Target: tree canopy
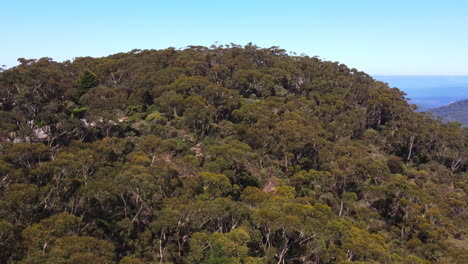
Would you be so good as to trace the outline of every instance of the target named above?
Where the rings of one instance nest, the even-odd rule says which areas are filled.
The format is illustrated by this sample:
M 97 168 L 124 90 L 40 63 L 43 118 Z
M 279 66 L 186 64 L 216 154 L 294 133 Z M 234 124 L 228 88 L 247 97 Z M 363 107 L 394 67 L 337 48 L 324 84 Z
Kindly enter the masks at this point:
M 261 48 L 251 44 L 243 46 L 231 44 L 211 47 L 191 46 L 183 49 L 137 50 L 101 58 L 82 57 L 60 63 L 48 58 L 33 60 L 20 59 L 20 65 L 0 72 L 0 263 L 227 263 L 246 264 L 269 263 L 421 263 L 468 263 L 467 220 L 468 131 L 458 123 L 443 123 L 424 113 L 416 113 L 401 91 L 343 64 L 288 53 L 277 47 Z

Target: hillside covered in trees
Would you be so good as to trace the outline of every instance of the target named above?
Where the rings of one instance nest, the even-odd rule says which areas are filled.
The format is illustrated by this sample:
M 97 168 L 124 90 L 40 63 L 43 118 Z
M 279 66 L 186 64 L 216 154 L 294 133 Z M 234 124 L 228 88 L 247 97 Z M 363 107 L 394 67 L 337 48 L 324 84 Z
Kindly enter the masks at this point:
M 413 264 L 436 263 L 468 263 L 467 220 L 467 167 L 468 133 L 456 123 L 444 124 L 423 113 L 415 113 L 402 92 L 345 65 L 287 53 L 276 47 L 263 49 L 249 44 L 244 47 L 233 45 L 205 47 L 191 46 L 185 49 L 135 50 L 102 58 L 83 57 L 61 63 L 45 58 L 37 60 L 20 59 L 20 66 L 0 72 L 0 263 L 109 263 L 246 264 L 269 263 L 392 263 Z
M 468 99 L 464 99 L 466 100 L 460 100 L 441 107 L 429 109 L 426 111 L 431 113 L 435 116 L 438 117 L 442 117 L 444 122 L 459 122 L 463 124 L 464 126 L 468 126 Z

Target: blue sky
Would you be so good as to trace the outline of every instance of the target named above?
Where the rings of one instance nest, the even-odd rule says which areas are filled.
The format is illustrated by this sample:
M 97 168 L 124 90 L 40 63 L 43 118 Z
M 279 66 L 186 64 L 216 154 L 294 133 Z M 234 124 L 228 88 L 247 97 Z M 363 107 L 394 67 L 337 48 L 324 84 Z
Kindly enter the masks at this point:
M 188 45 L 204 45 L 234 43 L 243 45 L 250 42 L 263 47 L 277 46 L 292 51 L 343 63 L 371 74 L 386 75 L 400 74 L 405 75 L 468 75 L 468 1 L 441 0 L 435 1 L 403 0 L 382 1 L 350 0 L 268 1 L 243 0 L 229 1 L 184 1 L 180 0 L 164 1 L 150 1 L 86 0 L 74 1 L 0 0 L 0 65 L 14 66 L 18 57 L 32 58 L 51 57 L 59 62 L 81 56 L 93 56 L 98 57 L 134 49 L 160 49 L 168 47 L 181 48 Z

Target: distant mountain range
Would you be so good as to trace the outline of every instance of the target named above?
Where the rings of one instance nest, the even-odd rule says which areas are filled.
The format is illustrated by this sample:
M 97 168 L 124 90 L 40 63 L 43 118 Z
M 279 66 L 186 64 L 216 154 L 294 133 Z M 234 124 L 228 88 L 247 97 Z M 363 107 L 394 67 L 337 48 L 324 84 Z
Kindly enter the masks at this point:
M 435 108 L 443 106 L 459 100 L 468 99 L 468 76 L 447 76 L 401 75 L 375 75 L 374 78 L 387 83 L 392 87 L 396 87 L 405 92 L 411 103 L 415 104 L 419 107 L 418 111 L 427 111 L 427 109 Z
M 425 111 L 432 113 L 435 116 L 439 116 L 443 118 L 443 120 L 447 122 L 451 122 L 456 121 L 461 123 L 466 126 L 468 126 L 468 99 L 463 100 L 457 101 L 441 107 L 429 109 Z

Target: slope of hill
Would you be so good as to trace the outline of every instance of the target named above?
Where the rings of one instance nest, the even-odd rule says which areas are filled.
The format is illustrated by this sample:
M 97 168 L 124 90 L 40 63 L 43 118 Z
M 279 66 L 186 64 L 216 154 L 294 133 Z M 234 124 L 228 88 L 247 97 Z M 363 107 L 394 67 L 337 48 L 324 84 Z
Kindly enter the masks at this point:
M 255 263 L 468 263 L 467 242 L 467 167 L 468 133 L 454 124 L 444 124 L 423 113 L 415 113 L 400 91 L 345 65 L 302 56 L 293 56 L 275 47 L 264 49 L 251 45 L 244 46 L 228 45 L 209 48 L 194 46 L 181 50 L 137 50 L 101 58 L 84 57 L 60 63 L 47 58 L 36 60 L 20 59 L 21 65 L 0 73 L 0 263 Z
M 464 99 L 466 100 L 462 100 L 455 102 L 451 103 L 447 105 L 437 108 L 428 109 L 427 112 L 429 112 L 436 116 L 442 117 L 444 121 L 449 122 L 455 122 L 453 121 L 459 122 L 466 126 L 468 126 L 468 99 Z

